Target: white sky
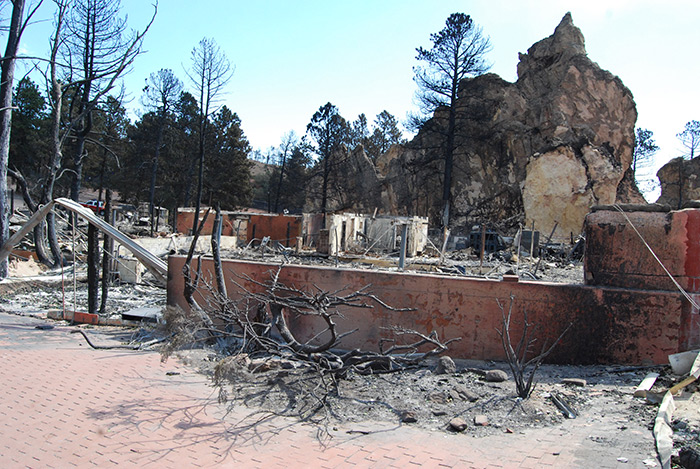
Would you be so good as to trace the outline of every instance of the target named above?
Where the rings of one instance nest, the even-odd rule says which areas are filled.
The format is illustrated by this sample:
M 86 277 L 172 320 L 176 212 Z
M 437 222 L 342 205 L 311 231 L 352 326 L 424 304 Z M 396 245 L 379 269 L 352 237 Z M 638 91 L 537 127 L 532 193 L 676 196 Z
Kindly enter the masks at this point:
M 700 107 L 698 47 L 700 43 L 700 3 L 696 0 L 529 0 L 426 1 L 422 0 L 160 0 L 158 16 L 145 41 L 146 53 L 139 57 L 125 83 L 133 102 L 128 106 L 135 118 L 139 113 L 139 99 L 146 77 L 161 68 L 170 68 L 185 82 L 184 68 L 189 66 L 190 52 L 202 37 L 213 37 L 237 68 L 222 101 L 242 118 L 242 127 L 253 148 L 263 149 L 278 145 L 283 134 L 291 130 L 302 136 L 313 113 L 329 100 L 349 122 L 364 112 L 370 122 L 385 108 L 402 121 L 414 107 L 415 85 L 412 80 L 416 46 L 430 47 L 429 34 L 440 30 L 451 12 L 469 13 L 494 45 L 489 57 L 493 71 L 508 81 L 515 81 L 518 52 L 525 52 L 535 42 L 551 34 L 567 10 L 584 35 L 589 58 L 619 77 L 634 95 L 639 115 L 637 126 L 651 129 L 661 149 L 657 155 L 657 167 L 681 153 L 675 136 L 690 119 L 700 120 Z M 24 37 L 23 50 L 31 55 L 46 55 L 52 15 L 52 2 L 48 0 Z M 148 0 L 121 0 L 132 28 L 142 28 L 152 10 Z

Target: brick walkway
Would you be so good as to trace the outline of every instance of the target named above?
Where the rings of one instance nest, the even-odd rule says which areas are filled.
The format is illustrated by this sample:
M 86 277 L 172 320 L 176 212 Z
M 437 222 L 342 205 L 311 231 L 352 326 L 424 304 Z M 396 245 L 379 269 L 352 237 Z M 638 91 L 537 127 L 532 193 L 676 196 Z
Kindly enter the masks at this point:
M 161 363 L 158 353 L 90 349 L 81 336 L 68 333 L 72 328 L 62 327 L 44 331 L 33 328 L 44 321 L 0 312 L 0 396 L 0 467 L 163 467 L 380 467 L 565 467 L 630 468 L 645 467 L 643 460 L 653 459 L 653 439 L 649 430 L 627 422 L 623 432 L 619 415 L 591 416 L 584 414 L 557 427 L 479 438 L 464 434 L 423 431 L 409 426 L 362 428 L 373 433 L 347 433 L 360 427 L 337 428 L 325 446 L 318 442 L 314 427 L 240 407 L 226 414 L 207 380 L 175 360 Z

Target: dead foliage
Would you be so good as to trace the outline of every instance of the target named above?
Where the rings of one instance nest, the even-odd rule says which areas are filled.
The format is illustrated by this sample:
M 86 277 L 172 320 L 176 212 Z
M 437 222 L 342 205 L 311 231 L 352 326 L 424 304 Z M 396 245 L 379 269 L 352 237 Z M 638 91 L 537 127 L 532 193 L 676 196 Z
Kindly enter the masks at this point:
M 245 288 L 240 281 L 234 282 L 239 290 L 240 300 L 234 301 L 199 277 L 199 288 L 205 291 L 206 305 L 200 306 L 198 311 L 187 313 L 172 308 L 166 312 L 166 322 L 175 336 L 169 347 L 169 353 L 181 346 L 198 342 L 214 343 L 224 355 L 275 356 L 310 363 L 327 373 L 341 375 L 350 369 L 359 374 L 383 373 L 396 371 L 417 365 L 427 358 L 444 353 L 455 339 L 442 341 L 434 330 L 430 335 L 395 326 L 383 329 L 390 331 L 394 337 L 379 340 L 379 351 L 338 350 L 342 339 L 356 331 L 339 332 L 336 320 L 343 317 L 341 310 L 381 307 L 391 311 L 408 311 L 387 305 L 369 291 L 370 285 L 355 291 L 344 289 L 328 292 L 314 285 L 306 289 L 286 285 L 278 280 L 284 265 L 280 265 L 264 283 L 246 276 L 238 278 L 256 287 L 254 291 Z M 298 339 L 288 325 L 288 318 L 295 316 L 313 316 L 323 322 L 325 329 L 314 337 L 306 341 Z
M 215 274 L 212 278 L 203 278 L 200 261 L 195 272 L 191 269 L 193 247 L 188 255 L 183 271 L 185 279 L 185 296 L 190 308 L 189 313 L 171 308 L 164 315 L 173 338 L 163 351 L 164 358 L 183 346 L 204 343 L 215 347 L 222 357 L 214 372 L 214 381 L 220 388 L 220 400 L 229 398 L 225 386 L 229 382 L 244 383 L 255 373 L 272 369 L 286 370 L 273 379 L 271 386 L 283 386 L 297 415 L 304 419 L 314 419 L 321 414 L 321 421 L 327 421 L 329 409 L 327 402 L 329 396 L 338 394 L 338 381 L 346 378 L 349 374 L 362 375 L 390 373 L 417 367 L 427 358 L 444 353 L 454 339 L 442 341 L 435 331 L 427 334 L 394 326 L 385 329 L 392 333 L 392 337 L 381 340 L 377 351 L 339 349 L 343 338 L 356 331 L 340 331 L 336 322 L 349 310 L 380 307 L 390 311 L 408 311 L 392 307 L 371 293 L 369 285 L 357 290 L 342 288 L 335 291 L 326 291 L 315 285 L 300 287 L 287 285 L 279 280 L 284 264 L 271 271 L 267 281 L 239 275 L 234 283 L 238 290 L 233 301 L 224 286 L 217 236 L 211 236 Z M 308 340 L 301 340 L 287 324 L 290 317 L 312 317 L 324 325 L 320 333 Z M 192 245 L 198 241 L 195 234 Z
M 546 339 L 543 343 L 540 352 L 534 356 L 533 348 L 537 340 L 536 334 L 538 327 L 529 321 L 527 310 L 523 308 L 523 322 L 522 333 L 516 346 L 514 348 L 510 330 L 514 300 L 514 296 L 511 295 L 507 314 L 503 305 L 497 300 L 502 313 L 502 327 L 497 331 L 501 339 L 503 348 L 516 385 L 517 396 L 526 400 L 530 396 L 536 385 L 535 376 L 544 359 L 551 353 L 572 325 L 570 323 L 554 342 L 549 347 Z

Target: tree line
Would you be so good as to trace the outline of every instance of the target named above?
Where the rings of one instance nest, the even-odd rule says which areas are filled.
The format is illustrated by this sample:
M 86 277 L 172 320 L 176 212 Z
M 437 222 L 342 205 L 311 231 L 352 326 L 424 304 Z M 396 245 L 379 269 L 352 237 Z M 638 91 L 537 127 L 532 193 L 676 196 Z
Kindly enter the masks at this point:
M 150 74 L 140 99 L 146 111 L 134 123 L 129 120 L 124 104 L 125 91 L 119 80 L 131 70 L 135 58 L 142 53 L 142 40 L 156 16 L 157 3 L 150 22 L 137 31 L 129 30 L 119 0 L 52 0 L 55 10 L 48 57 L 35 59 L 43 80 L 25 76 L 6 91 L 12 101 L 0 115 L 8 125 L 7 148 L 1 166 L 13 178 L 31 211 L 61 195 L 77 200 L 84 185 L 96 190 L 101 201 L 109 190 L 118 192 L 122 202 L 137 204 L 148 201 L 152 218 L 156 205 L 175 211 L 176 207 L 219 204 L 224 210 L 248 206 L 263 193 L 267 211 L 301 211 L 310 194 L 307 182 L 319 176 L 325 188 L 338 145 L 363 145 L 372 159 L 402 139 L 397 120 L 384 110 L 369 127 L 365 114 L 349 124 L 329 102 L 312 117 L 307 134 L 300 138 L 290 133 L 277 148 L 269 149 L 263 177 L 251 177 L 251 150 L 237 113 L 220 103 L 225 88 L 235 69 L 213 39 L 204 38 L 193 48 L 189 67 L 185 70 L 187 87 L 172 70 L 164 69 Z M 35 231 L 39 259 L 50 266 L 62 262 L 52 213 Z M 14 0 L 13 5 L 15 36 L 11 35 L 15 48 L 32 15 L 44 0 L 32 3 L 30 11 L 25 11 L 25 1 Z M 318 133 L 324 119 L 333 121 L 331 134 Z M 16 52 L 5 54 L 2 68 L 16 61 Z M 7 216 L 4 221 L 2 241 L 8 237 Z M 8 201 L 0 200 L 6 214 Z M 2 84 L 14 82 L 10 77 Z
M 213 39 L 205 38 L 193 48 L 187 75 L 191 91 L 187 90 L 171 70 L 161 70 L 150 75 L 141 99 L 147 111 L 135 122 L 129 122 L 124 106 L 125 91 L 119 80 L 132 69 L 135 58 L 142 53 L 143 39 L 156 17 L 157 3 L 153 4 L 153 16 L 140 30 L 129 29 L 119 0 L 51 0 L 56 10 L 48 57 L 38 59 L 36 67 L 44 77 L 45 89 L 26 76 L 13 88 L 13 72 L 21 35 L 38 7 L 46 0 L 35 0 L 25 12 L 25 0 L 13 0 L 8 47 L 2 62 L 3 80 L 0 95 L 6 105 L 0 109 L 0 169 L 11 174 L 31 211 L 63 194 L 77 201 L 83 184 L 97 189 L 100 199 L 106 191 L 118 191 L 123 201 L 135 203 L 148 200 L 152 217 L 155 206 L 175 207 L 218 203 L 223 208 L 234 208 L 249 204 L 252 197 L 265 200 L 268 211 L 299 210 L 305 206 L 327 213 L 329 196 L 342 190 L 340 169 L 348 155 L 347 149 L 362 145 L 371 161 L 402 140 L 397 119 L 385 110 L 376 117 L 370 129 L 366 114 L 349 123 L 330 102 L 320 107 L 310 120 L 304 136 L 287 135 L 279 147 L 268 151 L 264 159 L 270 164 L 256 179 L 255 192 L 251 184 L 250 148 L 236 113 L 218 103 L 234 68 Z M 418 60 L 427 62 L 426 68 L 415 69 L 425 114 L 456 103 L 456 92 L 460 79 L 487 71 L 483 56 L 490 46 L 468 15 L 456 14 L 449 17 L 444 30 L 430 37 L 434 44 L 431 50 L 418 49 Z M 34 230 L 38 258 L 51 266 L 62 262 L 52 213 Z M 435 159 L 443 162 L 443 224 L 449 223 L 452 153 L 454 149 L 454 116 L 451 111 L 448 128 L 438 130 L 447 143 Z M 0 242 L 8 239 L 6 188 L 0 186 Z M 0 277 L 5 276 L 4 264 L 0 266 Z
M 243 133 L 240 118 L 226 106 L 220 107 L 202 123 L 202 113 L 198 102 L 171 70 L 164 69 L 150 75 L 141 100 L 147 111 L 133 123 L 128 119 L 126 109 L 117 97 L 109 96 L 95 107 L 90 130 L 83 144 L 84 161 L 81 171 L 82 184 L 96 190 L 101 201 L 106 190 L 118 191 L 123 202 L 135 204 L 146 201 L 172 209 L 195 204 L 201 127 L 206 125 L 202 186 L 202 199 L 207 206 L 218 202 L 222 208 L 232 210 L 249 205 L 254 196 L 261 208 L 276 213 L 286 210 L 296 213 L 302 212 L 308 196 L 314 197 L 314 192 L 306 193 L 305 184 L 316 177 L 329 183 L 332 170 L 346 155 L 338 150 L 362 145 L 370 160 L 375 160 L 392 145 L 403 142 L 398 120 L 386 110 L 378 114 L 372 126 L 368 126 L 366 114 L 362 114 L 353 122 L 345 121 L 334 104 L 328 103 L 313 115 L 306 134 L 300 138 L 293 131 L 286 134 L 278 146 L 264 153 L 252 151 Z M 31 198 L 37 199 L 49 176 L 50 169 L 47 164 L 51 126 L 48 101 L 37 83 L 24 76 L 15 87 L 9 166 L 13 175 L 24 180 Z M 73 179 L 65 176 L 76 172 L 73 160 L 65 160 L 61 168 L 54 192 L 54 196 L 71 196 Z M 255 177 L 251 176 L 252 159 L 266 163 L 263 173 Z M 66 153 L 74 153 L 74 139 L 68 139 L 64 146 Z
M 291 213 L 300 213 L 303 209 L 328 213 L 329 199 L 343 190 L 342 179 L 352 175 L 342 173 L 341 169 L 349 156 L 349 150 L 361 146 L 369 160 L 374 162 L 393 145 L 405 143 L 398 120 L 386 110 L 379 113 L 370 126 L 366 115 L 362 113 L 352 122 L 345 119 L 336 106 L 328 102 L 313 114 L 304 135 L 300 137 L 293 132 L 286 134 L 278 147 L 269 149 L 266 153 L 258 151 L 252 158 L 267 165 L 255 179 L 254 199 L 256 206 L 277 214 L 285 210 Z
M 122 201 L 135 204 L 151 200 L 157 205 L 171 208 L 194 205 L 196 193 L 200 117 L 197 101 L 191 93 L 183 91 L 171 96 L 172 101 L 160 104 L 132 124 L 120 99 L 109 96 L 94 109 L 90 132 L 86 134 L 81 173 L 82 184 L 97 190 L 99 199 L 104 200 L 104 194 L 107 190 L 119 192 Z M 207 156 L 202 194 L 205 201 L 218 201 L 226 208 L 234 208 L 245 204 L 251 192 L 248 155 L 250 147 L 241 129 L 239 117 L 224 105 L 207 119 L 208 137 L 204 144 Z M 25 180 L 30 196 L 37 199 L 44 187 L 52 169 L 47 165 L 49 135 L 51 124 L 46 99 L 32 79 L 24 77 L 16 87 L 9 162 L 12 172 Z M 54 196 L 70 196 L 74 178 L 66 176 L 77 173 L 75 161 L 65 160 L 59 169 Z M 78 143 L 71 137 L 64 145 L 65 152 L 70 153 Z M 166 76 L 176 79 L 170 70 L 162 70 L 150 78 Z

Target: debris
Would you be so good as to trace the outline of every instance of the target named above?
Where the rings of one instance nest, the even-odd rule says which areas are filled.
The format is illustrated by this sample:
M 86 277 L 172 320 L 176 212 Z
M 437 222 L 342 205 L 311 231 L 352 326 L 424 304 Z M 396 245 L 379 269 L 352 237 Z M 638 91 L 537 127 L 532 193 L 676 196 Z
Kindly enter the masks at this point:
M 476 415 L 474 418 L 474 424 L 477 426 L 488 426 L 489 424 L 488 419 L 486 415 Z
M 675 385 L 671 388 L 669 390 L 672 394 L 676 394 L 688 385 L 694 382 L 697 378 L 693 377 L 695 376 L 690 376 L 679 383 Z
M 122 319 L 127 320 L 143 322 L 147 322 L 158 323 L 163 321 L 162 316 L 162 308 L 158 307 L 138 307 L 140 308 L 135 308 L 127 312 L 122 312 Z
M 506 433 L 511 434 L 515 432 L 510 428 L 507 427 L 504 431 Z M 556 456 L 556 453 L 555 454 Z
M 282 367 L 281 361 L 279 359 L 271 358 L 260 358 L 258 359 L 254 359 L 249 363 L 248 368 L 249 371 L 255 373 L 263 373 L 274 369 L 278 369 Z
M 557 393 L 553 393 L 549 396 L 554 403 L 560 410 L 567 419 L 573 419 L 577 417 L 577 413 L 573 407 L 569 404 L 561 394 Z
M 687 469 L 700 469 L 700 453 L 696 450 L 686 447 L 680 452 L 679 457 L 679 461 L 681 466 Z
M 456 366 L 453 360 L 448 356 L 441 356 L 438 361 L 437 369 L 435 370 L 436 374 L 452 374 L 456 372 Z
M 35 326 L 35 329 L 44 330 L 49 330 L 54 329 L 54 326 L 49 324 L 42 324 Z
M 71 331 L 71 333 L 80 333 L 85 339 L 90 346 L 94 349 L 102 350 L 117 349 L 140 350 L 145 349 L 151 346 L 165 341 L 172 337 L 172 334 L 159 339 L 154 339 L 147 342 L 137 344 L 133 345 L 126 345 L 122 344 L 109 346 L 97 345 L 93 343 L 85 332 L 81 329 Z
M 166 376 L 174 376 L 179 375 L 182 373 L 173 371 L 168 371 L 167 373 L 166 371 Z
M 675 406 L 671 392 L 667 392 L 664 397 L 655 420 L 653 431 L 655 437 L 658 455 L 663 469 L 670 469 L 670 465 L 673 448 L 673 441 L 672 439 L 673 431 L 671 427 L 672 416 L 675 409 Z
M 673 423 L 673 427 L 674 431 L 684 430 L 687 429 L 688 425 L 687 422 L 681 421 L 683 420 L 678 420 Z
M 464 431 L 468 426 L 467 422 L 463 419 L 460 417 L 456 417 L 451 420 L 450 419 L 449 426 L 450 428 L 455 431 L 460 432 Z
M 454 386 L 454 388 L 450 391 L 450 395 L 457 394 L 458 398 L 472 402 L 473 402 L 479 399 L 479 396 L 468 389 L 463 385 L 459 384 Z
M 618 456 L 617 461 L 623 463 L 627 463 L 629 461 L 628 458 L 624 457 L 619 457 Z
M 585 387 L 587 383 L 585 379 L 573 378 L 564 378 L 563 380 L 562 378 L 562 383 L 567 385 L 571 385 Z
M 557 222 L 556 220 L 553 228 L 550 234 L 545 243 L 545 246 L 549 244 L 558 226 L 558 220 Z M 537 271 L 539 270 L 540 263 L 542 259 L 542 255 L 540 255 L 540 256 L 535 267 L 533 274 L 536 278 L 537 275 Z
M 671 458 L 673 451 L 673 430 L 671 426 L 675 405 L 673 395 L 700 377 L 700 353 L 694 352 L 695 358 L 689 371 L 690 376 L 669 389 L 664 396 L 657 415 L 653 431 L 656 441 L 657 450 L 663 469 L 667 469 L 671 467 Z M 684 466 L 687 467 L 699 467 L 697 466 Z M 649 394 L 652 394 L 647 392 L 647 399 Z
M 668 358 L 674 374 L 679 375 L 684 375 L 688 374 L 691 370 L 691 368 L 700 351 L 700 350 L 693 350 L 670 355 L 669 354 Z
M 433 392 L 428 395 L 427 399 L 432 402 L 438 404 L 447 404 L 448 402 L 448 397 L 442 392 Z
M 506 372 L 502 370 L 488 370 L 485 374 L 485 380 L 489 382 L 502 382 L 508 380 L 508 376 Z
M 658 465 L 656 461 L 656 460 L 649 458 L 642 461 L 642 463 L 647 467 L 657 467 Z
M 665 395 L 665 392 L 655 392 L 647 391 L 645 395 L 645 397 L 648 403 L 653 404 L 659 404 L 662 402 Z
M 640 384 L 639 384 L 634 393 L 634 397 L 646 397 L 647 393 L 653 386 L 656 380 L 659 376 L 659 374 L 655 372 L 652 372 L 647 374 Z
M 402 423 L 416 423 L 417 421 L 417 416 L 415 412 L 413 411 L 408 410 L 400 412 L 399 416 Z

